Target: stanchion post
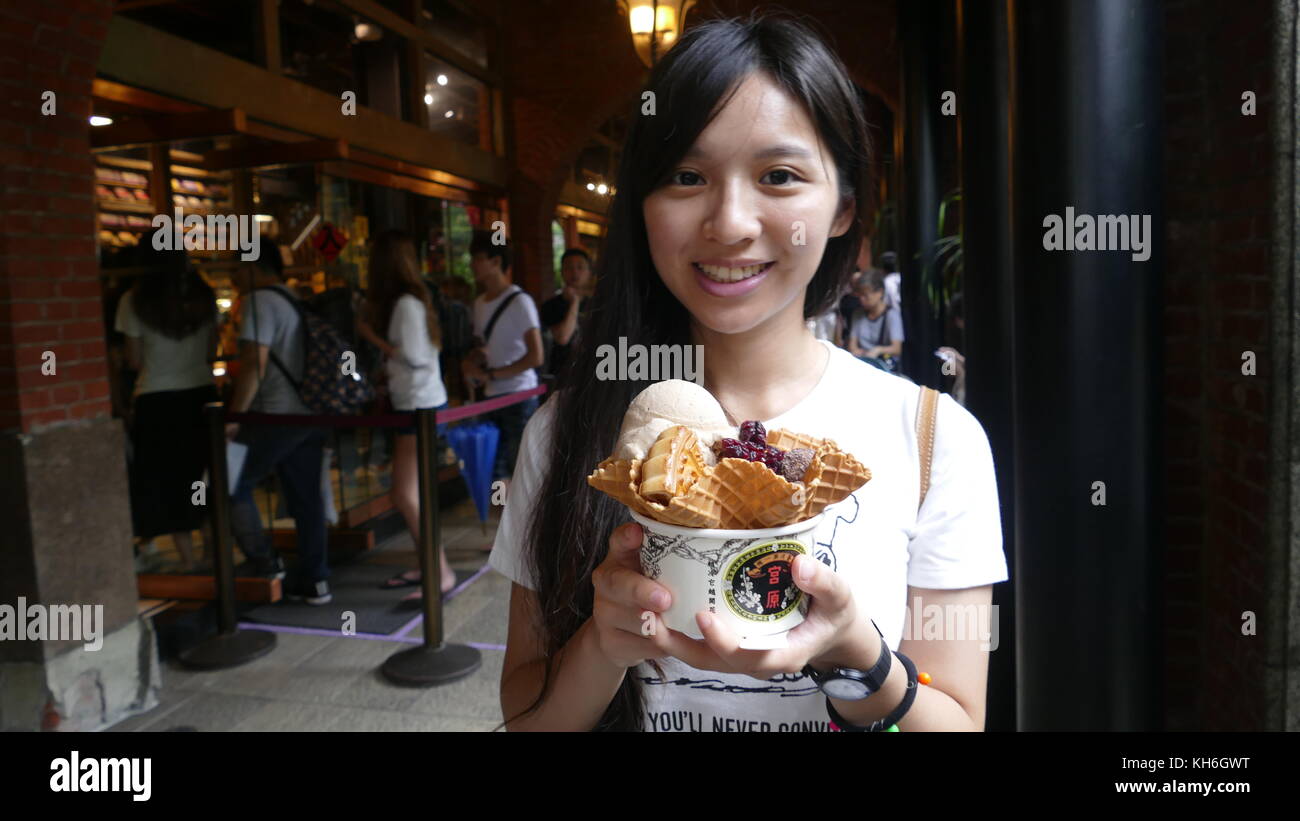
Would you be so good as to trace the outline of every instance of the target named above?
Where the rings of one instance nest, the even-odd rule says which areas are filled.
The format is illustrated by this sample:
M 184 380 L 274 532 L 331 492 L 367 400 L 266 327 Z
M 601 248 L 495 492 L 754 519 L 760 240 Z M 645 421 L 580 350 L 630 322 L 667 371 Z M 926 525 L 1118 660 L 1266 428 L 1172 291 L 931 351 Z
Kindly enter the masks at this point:
M 225 434 L 224 407 L 219 401 L 205 405 L 209 444 L 209 473 L 210 485 L 207 489 L 207 498 L 210 508 L 214 543 L 211 548 L 214 562 L 219 632 L 224 635 L 235 632 L 235 592 L 231 538 L 228 487 L 227 442 Z
M 246 663 L 269 653 L 276 645 L 276 635 L 268 631 L 236 629 L 234 568 L 231 545 L 224 407 L 221 402 L 206 404 L 204 412 L 208 430 L 210 459 L 209 480 L 206 497 L 210 503 L 214 544 L 211 546 L 215 562 L 218 618 L 218 634 L 180 653 L 179 660 L 188 667 L 204 670 L 224 669 Z
M 443 641 L 441 602 L 441 552 L 438 548 L 439 540 L 438 478 L 434 456 L 437 443 L 436 410 L 429 408 L 416 411 L 417 429 L 417 462 L 420 514 L 419 553 L 422 577 L 425 645 L 429 647 L 442 647 Z
M 481 667 L 481 654 L 478 649 L 467 645 L 445 643 L 442 634 L 440 552 L 438 548 L 438 521 L 436 461 L 436 410 L 419 408 L 416 412 L 418 486 L 421 503 L 418 545 L 422 579 L 424 643 L 393 654 L 381 665 L 381 672 L 392 683 L 405 686 L 425 687 L 449 683 L 470 675 Z

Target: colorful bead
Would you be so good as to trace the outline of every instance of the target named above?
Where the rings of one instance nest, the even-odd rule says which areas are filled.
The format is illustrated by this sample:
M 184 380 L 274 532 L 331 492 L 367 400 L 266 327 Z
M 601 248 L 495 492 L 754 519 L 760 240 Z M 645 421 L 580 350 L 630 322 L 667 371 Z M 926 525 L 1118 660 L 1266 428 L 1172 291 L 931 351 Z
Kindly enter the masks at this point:
M 918 674 L 918 680 L 921 684 L 925 685 L 929 685 L 932 681 L 931 677 L 928 673 L 922 672 Z

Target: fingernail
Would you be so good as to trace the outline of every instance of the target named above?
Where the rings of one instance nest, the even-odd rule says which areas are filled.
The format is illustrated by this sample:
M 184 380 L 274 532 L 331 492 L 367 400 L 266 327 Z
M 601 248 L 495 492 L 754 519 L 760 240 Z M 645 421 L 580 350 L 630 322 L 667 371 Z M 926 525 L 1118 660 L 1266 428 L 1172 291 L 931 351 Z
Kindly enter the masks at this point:
M 697 620 L 701 629 L 704 630 L 711 628 L 713 621 L 712 614 L 702 612 L 697 614 Z
M 652 594 L 651 599 L 653 606 L 660 611 L 665 610 L 669 607 L 670 603 L 668 595 L 662 591 L 657 591 Z
M 797 562 L 798 566 L 796 570 L 797 581 L 802 584 L 808 582 L 811 578 L 813 569 L 807 560 L 802 558 Z

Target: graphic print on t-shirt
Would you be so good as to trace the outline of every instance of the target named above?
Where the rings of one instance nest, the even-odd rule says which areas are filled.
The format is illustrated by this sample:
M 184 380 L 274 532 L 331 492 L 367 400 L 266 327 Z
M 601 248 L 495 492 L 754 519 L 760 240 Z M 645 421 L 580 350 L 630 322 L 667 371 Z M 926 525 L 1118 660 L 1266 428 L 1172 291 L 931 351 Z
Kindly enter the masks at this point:
M 827 509 L 827 513 L 836 508 L 847 507 L 851 502 L 853 507 L 852 515 L 848 517 L 838 512 L 831 526 L 831 535 L 828 542 L 814 541 L 814 557 L 833 570 L 838 570 L 838 564 L 834 550 L 833 545 L 840 523 L 850 524 L 856 521 L 859 513 L 859 503 L 856 495 L 851 495 L 843 501 Z

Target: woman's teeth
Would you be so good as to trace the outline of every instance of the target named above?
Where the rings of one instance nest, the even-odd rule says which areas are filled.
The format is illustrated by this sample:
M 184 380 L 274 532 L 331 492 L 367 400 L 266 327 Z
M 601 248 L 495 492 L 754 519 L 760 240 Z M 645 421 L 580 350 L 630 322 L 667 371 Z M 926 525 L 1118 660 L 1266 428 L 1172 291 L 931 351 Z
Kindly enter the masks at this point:
M 765 263 L 737 268 L 724 267 L 694 263 L 695 267 L 711 279 L 723 283 L 740 281 L 755 275 L 765 270 L 772 263 Z

